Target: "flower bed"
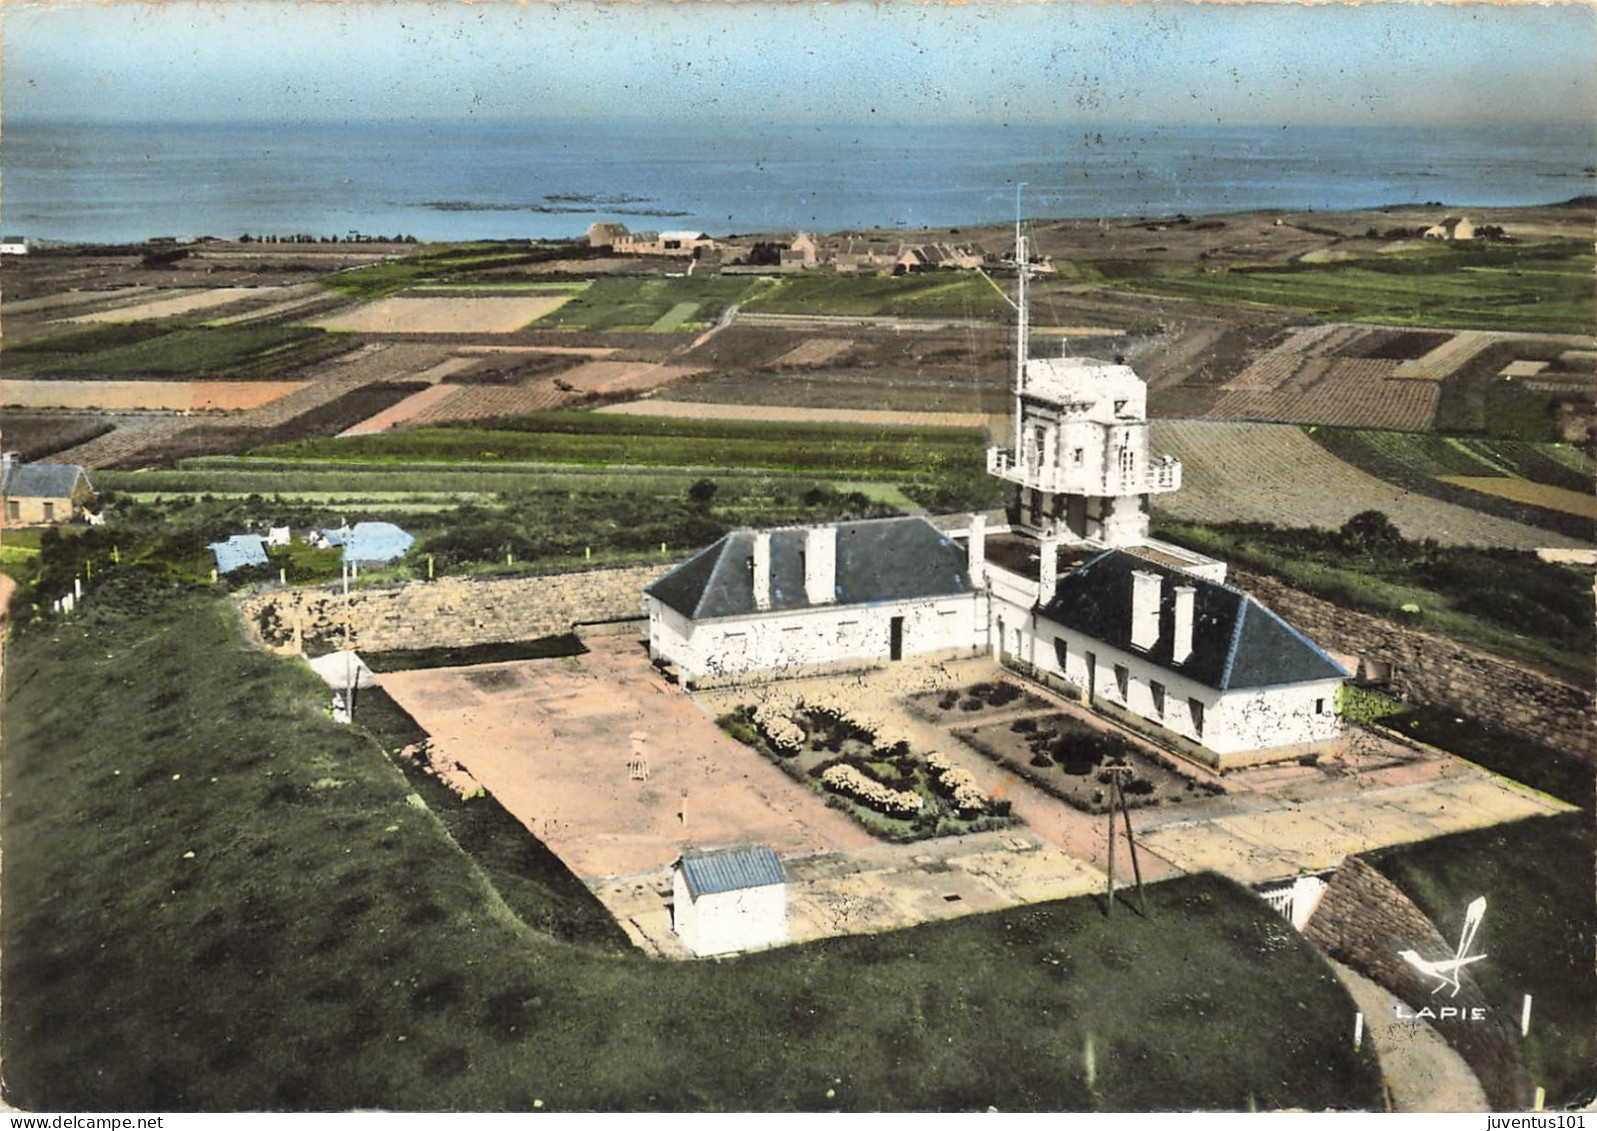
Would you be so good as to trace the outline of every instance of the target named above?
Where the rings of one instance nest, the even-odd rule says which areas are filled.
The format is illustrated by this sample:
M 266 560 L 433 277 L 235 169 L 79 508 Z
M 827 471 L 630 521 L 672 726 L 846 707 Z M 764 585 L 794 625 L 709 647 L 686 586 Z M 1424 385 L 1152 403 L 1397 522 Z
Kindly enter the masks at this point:
M 786 709 L 765 704 L 741 707 L 717 721 L 729 735 L 760 751 L 796 780 L 826 797 L 829 804 L 841 808 L 873 834 L 886 839 L 901 841 L 967 833 L 1011 824 L 1008 802 L 990 799 L 971 773 L 936 751 L 921 755 L 912 751 L 908 738 L 887 718 L 831 701 L 812 701 Z
M 940 722 L 952 717 L 961 718 L 1006 710 L 1041 711 L 1051 706 L 1048 702 L 1008 680 L 981 682 L 962 689 L 924 692 L 912 696 L 906 701 L 911 710 L 920 717 Z
M 992 724 L 956 731 L 959 739 L 1074 807 L 1093 813 L 1104 813 L 1109 807 L 1111 768 L 1128 767 L 1132 773 L 1124 782 L 1125 801 L 1131 807 L 1177 804 L 1225 791 L 1218 783 L 1197 780 L 1117 734 L 1099 729 L 1061 713 Z

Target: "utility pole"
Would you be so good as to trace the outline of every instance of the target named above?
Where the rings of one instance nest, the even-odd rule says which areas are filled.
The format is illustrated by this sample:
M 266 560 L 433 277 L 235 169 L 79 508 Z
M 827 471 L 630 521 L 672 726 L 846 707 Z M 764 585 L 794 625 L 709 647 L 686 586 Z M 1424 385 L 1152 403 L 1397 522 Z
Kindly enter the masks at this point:
M 1143 917 L 1147 917 L 1147 906 L 1136 846 L 1123 786 L 1123 782 L 1133 775 L 1132 767 L 1124 765 L 1108 766 L 1110 793 L 1107 813 L 1109 842 L 1108 849 L 1107 914 L 1111 917 L 1115 899 L 1115 819 L 1117 807 L 1123 821 L 1138 899 L 1138 910 Z

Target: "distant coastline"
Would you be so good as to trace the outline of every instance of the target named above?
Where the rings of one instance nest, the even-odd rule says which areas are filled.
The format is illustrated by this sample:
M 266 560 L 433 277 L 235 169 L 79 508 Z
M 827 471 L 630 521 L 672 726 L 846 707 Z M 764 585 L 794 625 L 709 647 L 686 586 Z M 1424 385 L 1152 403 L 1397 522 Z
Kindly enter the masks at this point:
M 241 234 L 406 232 L 428 241 L 576 237 L 594 220 L 621 219 L 642 228 L 652 219 L 715 233 L 942 228 L 1002 223 L 1014 215 L 1015 184 L 1025 182 L 1022 208 L 1028 215 L 1086 219 L 1229 214 L 1253 211 L 1343 211 L 1395 207 L 1395 201 L 1442 201 L 1452 208 L 1529 207 L 1578 195 L 1592 182 L 1592 129 L 1585 125 L 1456 128 L 1390 127 L 889 127 L 537 123 L 524 125 L 322 124 L 303 126 L 95 125 L 8 120 L 1 154 L 5 231 L 47 241 L 120 245 L 159 236 L 236 238 Z

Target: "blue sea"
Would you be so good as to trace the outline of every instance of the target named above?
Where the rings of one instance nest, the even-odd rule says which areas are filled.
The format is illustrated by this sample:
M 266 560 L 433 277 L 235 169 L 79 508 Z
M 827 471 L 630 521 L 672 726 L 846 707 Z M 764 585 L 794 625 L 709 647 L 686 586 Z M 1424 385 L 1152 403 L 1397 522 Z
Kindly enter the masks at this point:
M 1130 217 L 1269 209 L 1334 210 L 1437 200 L 1455 208 L 1549 203 L 1593 192 L 1594 130 L 1587 126 L 1488 128 L 1127 128 L 951 125 L 903 127 L 597 124 L 93 125 L 8 121 L 0 138 L 0 222 L 6 233 L 50 240 L 114 243 L 163 236 L 408 234 L 426 240 L 577 237 L 595 220 L 619 220 L 635 230 L 700 229 L 719 235 L 876 227 L 945 227 L 1012 220 L 1017 182 L 1025 182 L 1022 207 L 1029 217 Z

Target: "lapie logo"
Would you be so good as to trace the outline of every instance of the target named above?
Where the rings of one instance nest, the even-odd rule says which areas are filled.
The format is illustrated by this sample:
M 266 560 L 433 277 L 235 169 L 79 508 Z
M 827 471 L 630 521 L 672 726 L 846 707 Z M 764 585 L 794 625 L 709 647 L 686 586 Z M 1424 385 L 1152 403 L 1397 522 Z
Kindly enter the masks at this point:
M 1436 983 L 1431 990 L 1433 995 L 1448 989 L 1450 997 L 1456 997 L 1460 991 L 1463 968 L 1489 957 L 1484 953 L 1473 953 L 1474 942 L 1487 907 L 1487 900 L 1482 895 L 1468 905 L 1458 944 L 1451 956 L 1427 959 L 1412 949 L 1400 951 L 1400 958 Z M 1400 1005 L 1395 1008 L 1399 1019 L 1431 1019 L 1454 1018 L 1469 1020 L 1484 1020 L 1487 1011 L 1483 1008 L 1443 1007 L 1437 1011 L 1426 1007 L 1416 1012 L 1406 1010 Z

